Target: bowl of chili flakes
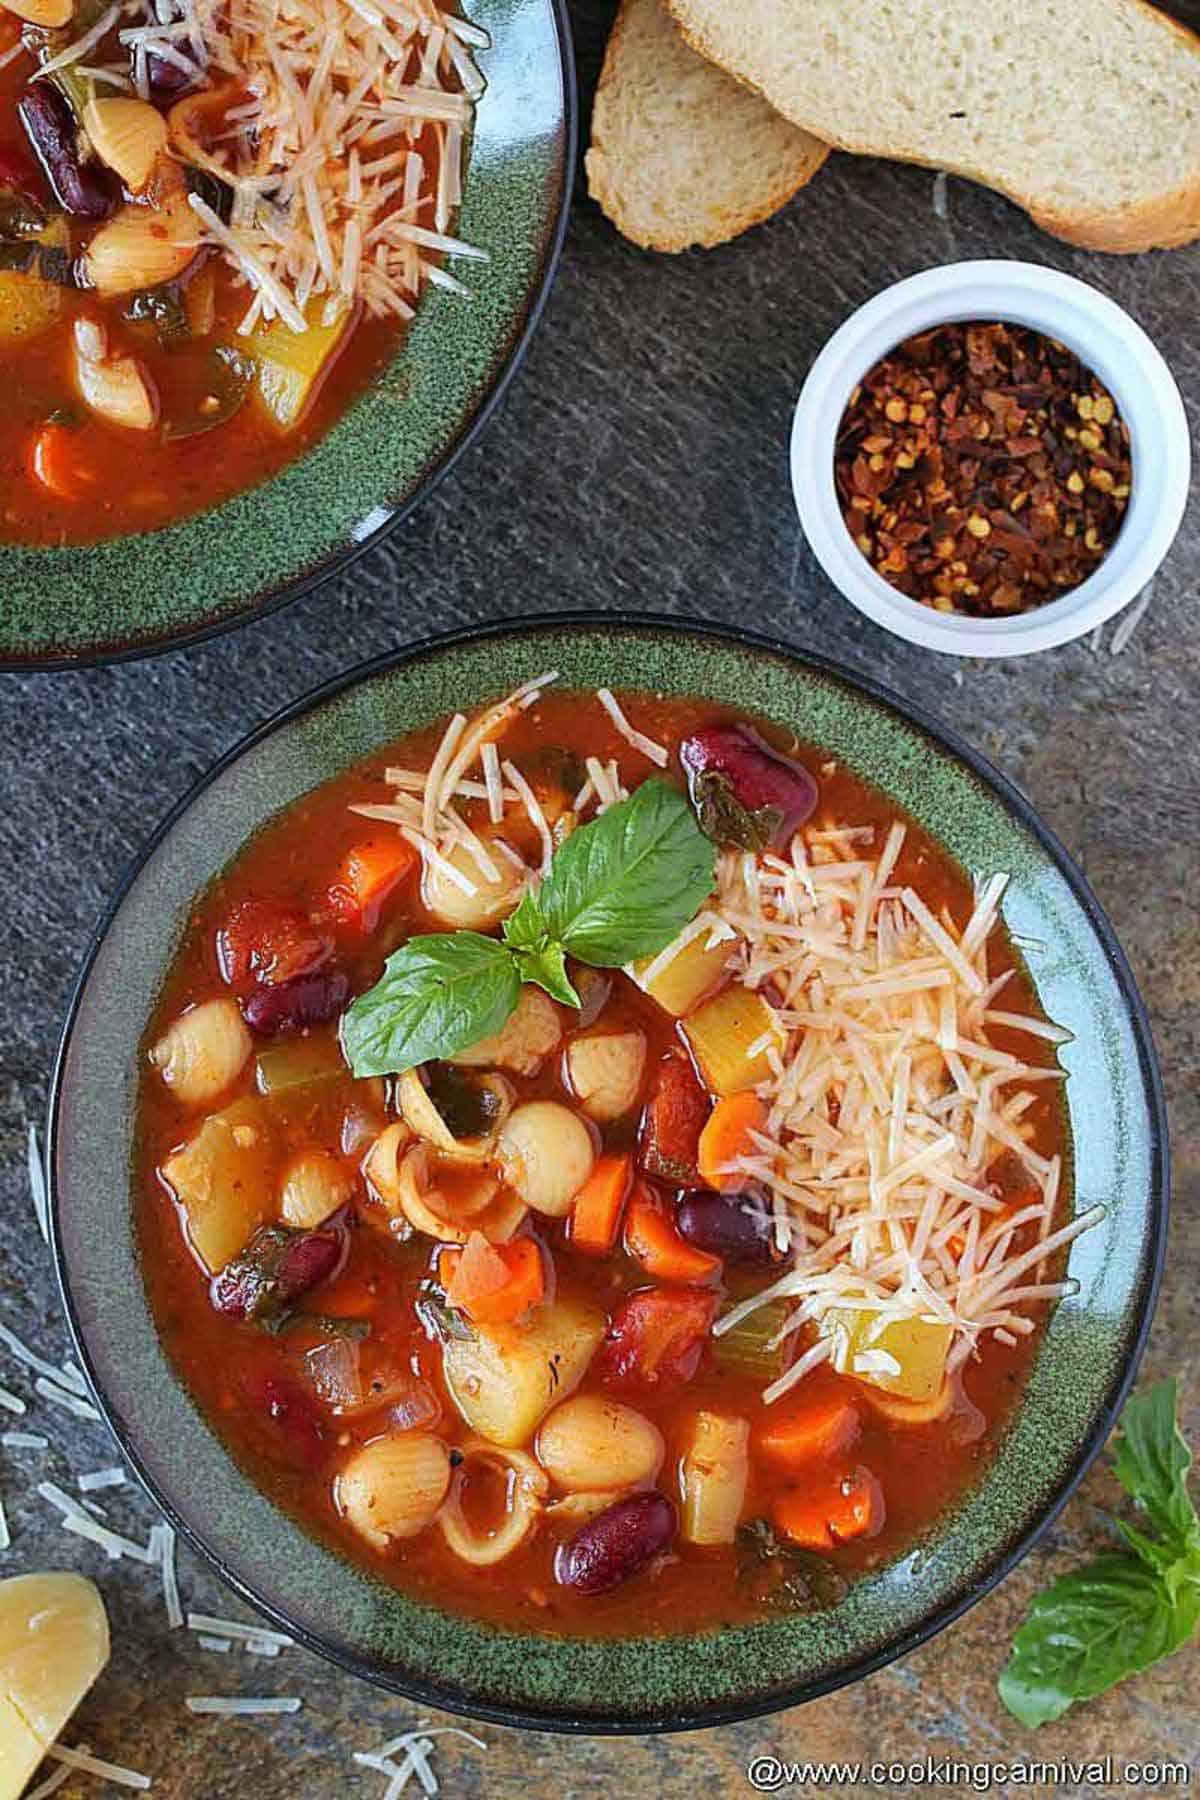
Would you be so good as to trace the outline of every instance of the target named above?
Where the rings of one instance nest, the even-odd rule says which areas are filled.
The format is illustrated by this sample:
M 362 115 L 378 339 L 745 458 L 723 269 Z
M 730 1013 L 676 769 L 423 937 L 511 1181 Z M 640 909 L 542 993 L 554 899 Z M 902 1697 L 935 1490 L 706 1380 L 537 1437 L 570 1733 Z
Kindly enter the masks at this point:
M 791 442 L 792 481 L 801 524 L 815 556 L 841 593 L 875 622 L 907 640 L 951 655 L 1004 658 L 1056 647 L 1094 630 L 1138 598 L 1161 565 L 1183 520 L 1190 475 L 1190 441 L 1183 404 L 1172 373 L 1149 337 L 1122 308 L 1090 285 L 1056 271 L 1016 261 L 986 260 L 946 265 L 904 280 L 868 301 L 832 336 L 810 371 L 796 409 Z

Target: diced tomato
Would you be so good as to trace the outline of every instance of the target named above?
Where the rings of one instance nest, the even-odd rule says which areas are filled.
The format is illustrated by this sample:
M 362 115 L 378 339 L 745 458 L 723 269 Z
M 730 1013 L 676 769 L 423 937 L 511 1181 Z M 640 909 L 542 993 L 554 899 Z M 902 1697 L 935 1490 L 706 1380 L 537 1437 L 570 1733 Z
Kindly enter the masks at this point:
M 330 902 L 337 918 L 365 932 L 371 932 L 378 923 L 383 906 L 392 893 L 419 864 L 419 855 L 406 840 L 393 833 L 388 838 L 372 839 L 355 846 L 348 852 L 330 889 Z
M 615 1385 L 683 1385 L 695 1376 L 718 1309 L 718 1297 L 701 1289 L 652 1288 L 631 1294 L 613 1314 L 595 1365 L 602 1378 Z
M 659 1063 L 654 1089 L 643 1116 L 639 1145 L 639 1164 L 646 1173 L 681 1187 L 698 1185 L 699 1140 L 710 1113 L 710 1099 L 683 1052 L 671 1052 Z
M 244 993 L 257 985 L 277 986 L 315 971 L 327 961 L 333 949 L 331 937 L 298 912 L 251 898 L 236 904 L 217 934 L 217 955 L 223 978 L 233 988 Z
M 659 1281 L 682 1284 L 704 1283 L 721 1270 L 720 1258 L 691 1245 L 678 1232 L 662 1200 L 643 1183 L 639 1183 L 630 1200 L 625 1219 L 624 1244 L 629 1255 L 639 1262 L 649 1276 Z

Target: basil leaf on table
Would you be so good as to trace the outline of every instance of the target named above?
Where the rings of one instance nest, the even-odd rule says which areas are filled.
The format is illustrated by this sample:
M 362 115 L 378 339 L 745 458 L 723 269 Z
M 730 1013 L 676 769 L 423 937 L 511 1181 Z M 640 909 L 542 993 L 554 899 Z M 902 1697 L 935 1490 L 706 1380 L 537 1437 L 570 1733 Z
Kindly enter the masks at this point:
M 515 1007 L 521 984 L 516 962 L 505 945 L 480 933 L 464 932 L 418 936 L 388 958 L 382 978 L 371 990 L 355 999 L 341 1020 L 340 1035 L 345 1056 L 357 1077 L 404 1072 L 427 1061 L 449 1056 L 500 1030 Z
M 1129 1402 L 1123 1417 L 1116 1462 L 1116 1476 L 1161 1536 L 1152 1538 L 1138 1528 L 1116 1521 L 1130 1551 L 1105 1553 L 1078 1571 L 1071 1572 L 1037 1595 L 998 1684 L 1002 1701 L 1022 1723 L 1034 1727 L 1061 1717 L 1076 1701 L 1091 1698 L 1188 1644 L 1200 1625 L 1200 1523 L 1186 1486 L 1192 1455 L 1176 1424 L 1176 1385 L 1165 1381 Z
M 535 901 L 548 937 L 581 962 L 600 967 L 620 967 L 634 959 L 659 952 L 691 920 L 712 891 L 715 851 L 699 828 L 689 802 L 679 790 L 658 779 L 644 781 L 629 798 L 571 834 L 557 852 Z

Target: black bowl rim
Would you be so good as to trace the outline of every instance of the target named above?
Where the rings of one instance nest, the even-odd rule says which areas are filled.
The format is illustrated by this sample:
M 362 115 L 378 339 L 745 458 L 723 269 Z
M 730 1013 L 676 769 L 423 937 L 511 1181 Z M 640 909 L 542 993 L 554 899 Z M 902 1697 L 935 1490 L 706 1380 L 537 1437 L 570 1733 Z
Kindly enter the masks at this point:
M 367 537 L 334 550 L 291 580 L 265 591 L 254 602 L 198 625 L 110 647 L 88 647 L 76 654 L 16 655 L 0 653 L 0 673 L 56 673 L 138 661 L 192 647 L 264 619 L 347 572 L 362 557 L 385 542 L 434 491 L 489 424 L 526 357 L 539 326 L 559 270 L 572 207 L 577 170 L 580 109 L 574 40 L 566 0 L 550 0 L 558 41 L 564 98 L 562 184 L 555 221 L 548 235 L 542 263 L 523 316 L 490 387 L 441 456 L 426 471 L 415 488 Z
M 178 1533 L 243 1601 L 316 1654 L 375 1686 L 445 1712 L 523 1730 L 594 1736 L 655 1735 L 705 1729 L 766 1716 L 829 1694 L 877 1672 L 933 1638 L 995 1588 L 1052 1526 L 1104 1447 L 1135 1379 L 1153 1319 L 1165 1262 L 1170 1204 L 1170 1145 L 1165 1094 L 1145 1003 L 1111 924 L 1075 860 L 1013 782 L 949 728 L 889 687 L 826 657 L 767 634 L 653 612 L 560 610 L 455 629 L 367 659 L 283 707 L 225 752 L 174 805 L 127 869 L 92 937 L 71 996 L 53 1071 L 47 1114 L 45 1159 L 52 1252 L 59 1289 L 76 1353 L 111 1432 L 141 1483 Z M 1128 1011 L 1150 1117 L 1152 1138 L 1151 1245 L 1142 1273 L 1136 1325 L 1121 1368 L 1071 1472 L 1029 1528 L 1001 1544 L 983 1578 L 966 1585 L 917 1625 L 881 1650 L 835 1672 L 755 1699 L 717 1703 L 703 1711 L 668 1714 L 558 1714 L 482 1700 L 437 1682 L 383 1673 L 364 1657 L 331 1648 L 256 1595 L 251 1584 L 212 1552 L 145 1471 L 122 1419 L 113 1413 L 99 1384 L 73 1303 L 58 1225 L 58 1196 L 55 1172 L 59 1114 L 69 1043 L 92 966 L 125 897 L 146 863 L 201 794 L 231 765 L 274 732 L 315 711 L 344 692 L 396 667 L 469 643 L 514 638 L 542 630 L 592 631 L 607 629 L 703 638 L 807 665 L 896 712 L 957 758 L 1006 804 L 1047 853 L 1095 930 Z

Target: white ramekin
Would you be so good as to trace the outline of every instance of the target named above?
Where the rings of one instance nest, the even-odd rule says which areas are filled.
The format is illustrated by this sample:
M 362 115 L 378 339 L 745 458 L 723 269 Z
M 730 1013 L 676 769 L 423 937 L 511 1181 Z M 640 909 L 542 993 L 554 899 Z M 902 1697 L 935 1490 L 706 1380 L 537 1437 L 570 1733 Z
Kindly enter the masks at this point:
M 1120 306 L 1088 284 L 1059 272 L 1018 261 L 982 260 L 946 265 L 901 281 L 862 306 L 831 338 L 812 367 L 796 407 L 790 449 L 794 495 L 805 537 L 828 577 L 859 610 L 900 637 L 946 654 L 980 657 L 1016 656 L 1064 644 L 1111 618 L 1141 592 L 1165 558 L 1184 515 L 1190 479 L 1190 439 L 1185 411 L 1174 377 L 1150 338 Z M 843 522 L 835 486 L 834 451 L 840 421 L 857 382 L 881 357 L 902 341 L 941 322 L 999 319 L 1037 329 L 1068 345 L 1110 390 L 1130 430 L 1133 474 L 1131 498 L 1118 539 L 1100 567 L 1074 591 L 1031 612 L 994 621 L 942 613 L 908 598 L 879 576 L 859 551 Z

